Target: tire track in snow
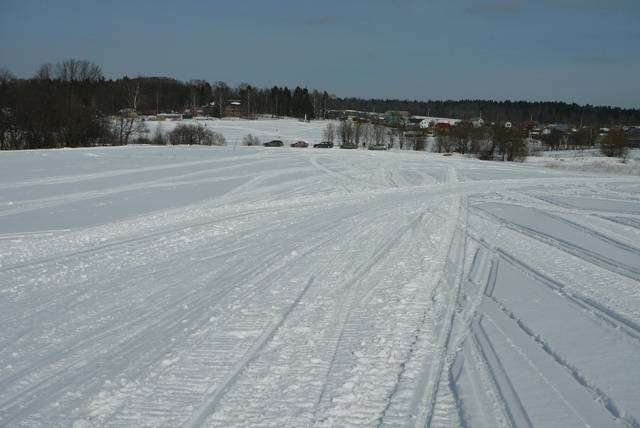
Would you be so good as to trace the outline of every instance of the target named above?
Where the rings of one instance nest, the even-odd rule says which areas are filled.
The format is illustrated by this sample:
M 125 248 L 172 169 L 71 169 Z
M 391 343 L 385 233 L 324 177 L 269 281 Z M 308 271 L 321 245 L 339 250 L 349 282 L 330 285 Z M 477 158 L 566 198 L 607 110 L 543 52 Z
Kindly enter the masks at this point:
M 474 322 L 473 329 L 473 339 L 476 346 L 488 368 L 489 373 L 505 407 L 506 412 L 513 427 L 533 427 L 530 419 L 524 407 L 497 354 L 482 325 L 482 316 Z
M 367 274 L 396 246 L 405 239 L 406 235 L 421 222 L 424 214 L 419 215 L 397 233 L 395 238 L 388 240 L 381 246 L 377 248 L 370 260 L 358 268 L 344 287 L 347 291 L 347 295 L 340 303 L 341 307 L 337 309 L 337 320 L 333 327 L 334 333 L 330 336 L 335 336 L 336 338 L 330 360 L 318 399 L 314 408 L 313 417 L 313 424 L 321 423 L 321 418 L 319 414 L 322 408 L 327 408 L 323 404 L 327 399 L 328 389 L 337 387 L 337 385 L 331 385 L 331 377 L 340 357 L 340 352 L 349 352 L 351 348 L 343 344 L 347 337 L 349 328 L 357 328 L 355 323 L 349 327 L 349 322 L 354 309 L 353 307 L 355 299 L 360 288 L 365 282 L 364 280 Z
M 636 229 L 640 229 L 640 218 L 630 217 L 612 216 L 608 216 L 598 215 L 597 217 L 604 219 L 613 223 L 622 225 L 632 227 Z
M 626 426 L 637 428 L 639 424 L 634 418 L 621 411 L 616 404 L 605 392 L 589 381 L 572 365 L 550 347 L 542 338 L 537 335 L 507 307 L 502 304 L 493 296 L 499 263 L 492 261 L 490 273 L 485 290 L 485 298 L 491 302 L 492 307 L 500 311 L 519 328 L 521 334 L 534 343 L 560 367 L 583 389 L 597 402 L 601 403 L 612 419 L 618 421 Z M 589 410 L 586 415 L 582 415 L 575 409 L 588 409 L 587 400 L 584 395 L 577 395 L 569 388 L 562 385 L 556 386 L 551 383 L 558 377 L 549 371 L 549 366 L 536 364 L 533 360 L 528 360 L 530 365 L 541 371 L 546 382 L 567 402 L 567 406 L 586 424 L 593 426 L 605 426 L 609 424 L 602 412 Z M 500 262 L 506 263 L 543 284 L 563 297 L 567 302 L 590 314 L 598 316 L 596 307 L 586 308 L 585 303 L 566 293 L 562 285 L 541 274 L 499 248 L 494 248 L 482 240 L 477 240 L 479 244 L 493 253 Z M 482 349 L 489 348 L 489 354 L 496 352 L 490 348 L 491 342 L 481 325 L 483 316 L 489 307 L 486 300 L 473 327 L 474 341 L 482 353 L 489 367 L 496 365 L 489 360 L 500 362 L 497 354 L 493 358 Z M 508 376 L 503 368 L 498 368 L 498 375 L 493 374 L 496 381 L 505 385 L 497 390 L 507 390 L 505 401 L 508 405 L 507 410 L 515 404 L 509 404 L 509 397 L 518 396 L 512 385 L 508 380 Z M 606 325 L 617 331 L 621 328 L 620 324 L 615 324 L 604 314 L 600 314 Z M 516 419 L 520 418 L 519 414 L 522 403 L 516 403 Z M 510 341 L 516 339 L 499 328 L 502 334 Z M 519 425 L 510 410 L 512 422 L 515 426 Z M 523 357 L 532 353 L 520 351 Z M 633 336 L 627 336 L 636 343 L 637 338 Z M 498 325 L 496 319 L 491 322 Z M 582 399 L 583 406 L 579 404 Z
M 613 330 L 612 333 L 620 333 L 626 335 L 629 340 L 636 341 L 640 341 L 640 325 L 611 309 L 578 292 L 569 290 L 561 283 L 542 273 L 523 261 L 515 257 L 500 247 L 494 247 L 484 240 L 471 236 L 473 240 L 486 249 L 496 255 L 498 260 L 492 263 L 490 279 L 486 286 L 486 295 L 491 296 L 495 285 L 498 263 L 505 262 L 527 275 L 535 279 L 540 283 L 548 287 L 566 299 L 568 303 L 578 307 L 598 318 L 603 324 L 608 326 Z
M 568 303 L 572 304 L 592 314 L 602 321 L 604 325 L 608 326 L 614 330 L 626 334 L 630 339 L 640 343 L 640 325 L 631 320 L 579 293 L 572 291 L 567 291 L 564 285 L 543 274 L 519 259 L 517 259 L 501 248 L 496 248 L 496 254 L 500 256 L 500 259 L 507 262 L 527 275 L 534 278 L 566 299 Z
M 208 342 L 210 337 L 206 334 L 199 334 L 194 340 L 188 342 L 188 366 L 177 367 L 178 373 L 174 373 L 170 376 L 177 376 L 184 380 L 179 387 L 183 390 L 189 390 L 193 392 L 188 402 L 196 402 L 202 399 L 197 392 L 197 386 L 194 381 L 183 374 L 193 371 L 189 368 L 201 367 L 198 371 L 202 377 L 207 375 L 208 371 L 215 371 L 229 370 L 229 366 L 225 366 L 223 361 L 212 365 L 206 362 L 211 358 L 211 352 L 206 351 L 210 346 Z M 331 233 L 324 240 L 309 247 L 296 256 L 296 260 L 289 260 L 283 264 L 273 269 L 271 273 L 260 280 L 261 283 L 276 284 L 285 273 L 283 267 L 304 258 L 334 241 L 341 232 L 330 228 Z M 176 409 L 166 408 L 155 410 L 149 407 L 152 403 L 147 402 L 143 396 L 141 402 L 134 397 L 133 403 L 127 409 L 127 415 L 118 416 L 118 421 L 129 421 L 128 415 L 136 415 L 155 414 L 156 420 L 165 422 L 153 422 L 164 424 L 178 424 L 178 419 L 169 422 L 163 417 L 168 415 L 172 410 L 175 414 Z M 159 397 L 171 397 L 176 396 L 176 385 L 168 384 L 166 385 L 154 386 L 155 395 Z M 260 295 L 268 294 L 268 287 L 255 289 L 253 294 L 258 299 Z M 357 212 L 350 212 L 346 217 L 337 219 L 337 223 L 331 224 L 339 224 L 351 217 L 356 216 Z M 236 301 L 248 301 L 250 295 L 236 297 Z M 229 390 L 238 380 L 240 376 L 236 376 L 225 392 Z M 318 229 L 326 229 L 326 223 L 318 224 Z M 223 398 L 224 394 L 215 399 L 216 402 Z M 224 320 L 215 322 L 217 324 L 224 324 Z M 198 326 L 194 331 L 200 331 L 202 326 Z M 284 251 L 289 253 L 291 247 Z M 215 352 L 222 351 L 219 347 Z M 294 248 L 300 249 L 300 244 Z
M 123 354 L 132 355 L 144 351 L 146 345 L 143 339 L 151 329 L 161 330 L 166 334 L 172 335 L 184 328 L 176 317 L 185 318 L 195 313 L 204 312 L 201 322 L 207 322 L 206 312 L 211 310 L 209 299 L 214 301 L 217 308 L 225 303 L 224 298 L 256 273 L 277 271 L 291 261 L 281 261 L 282 256 L 291 253 L 291 248 L 285 248 L 278 251 L 269 252 L 270 256 L 241 275 L 234 277 L 234 281 L 207 300 L 197 299 L 195 304 L 189 305 L 189 310 L 185 312 L 179 309 L 183 302 L 189 302 L 189 298 L 197 295 L 198 290 L 194 290 L 173 303 L 177 309 L 168 311 L 165 307 L 150 313 L 128 324 L 126 330 L 130 330 L 136 325 L 140 325 L 141 329 L 121 343 L 107 352 L 97 353 L 90 357 L 80 355 L 37 383 L 0 403 L 0 408 L 14 420 L 30 409 L 38 406 L 40 391 L 59 392 L 64 390 L 67 372 L 78 367 L 90 367 L 104 364 L 98 361 L 110 361 L 114 355 L 118 355 L 123 365 L 136 358 L 122 358 Z M 97 335 L 89 332 L 86 338 L 70 348 L 66 348 L 53 355 L 47 354 L 31 366 L 27 367 L 7 378 L 2 380 L 3 384 L 8 385 L 23 378 L 26 374 L 37 371 L 39 367 L 51 366 L 53 361 L 62 361 L 76 351 L 84 349 L 108 336 L 111 330 Z M 296 257 L 300 259 L 317 248 L 329 243 L 339 234 L 335 231 L 327 238 Z M 245 300 L 259 290 L 253 289 L 237 298 Z M 157 320 L 152 325 L 145 325 L 146 320 Z M 343 220 L 358 214 L 350 213 Z M 19 412 L 14 412 L 17 406 L 21 407 Z M 32 399 L 26 406 L 27 397 Z M 173 331 L 167 328 L 173 324 Z M 110 369 L 115 371 L 117 366 Z M 122 326 L 115 329 L 121 330 Z
M 108 259 L 123 257 L 130 258 L 143 249 L 147 254 L 162 249 L 166 254 L 171 248 L 171 242 L 182 245 L 187 233 L 194 234 L 199 233 L 196 229 L 209 226 L 217 223 L 240 218 L 248 219 L 248 217 L 276 211 L 300 210 L 301 207 L 315 209 L 316 203 L 284 208 L 273 208 L 252 210 L 239 214 L 234 214 L 221 217 L 217 220 L 183 225 L 177 228 L 165 229 L 154 233 L 101 245 L 85 250 L 63 254 L 59 256 L 27 262 L 22 264 L 8 266 L 3 270 L 11 270 L 32 267 L 39 264 L 55 263 L 61 260 L 78 258 L 85 255 L 102 252 L 107 249 L 118 248 L 118 253 L 109 253 Z M 258 225 L 244 231 L 240 235 L 243 239 L 258 231 L 262 233 L 282 227 L 282 222 L 278 221 L 268 226 Z M 157 238 L 162 238 L 151 249 L 146 241 Z M 235 232 L 229 239 L 237 240 L 239 235 Z M 137 243 L 141 248 L 131 247 L 131 243 Z M 96 254 L 96 257 L 100 256 L 100 260 L 105 259 L 104 255 Z M 181 255 L 173 250 L 171 255 L 176 256 Z M 193 244 L 190 244 L 189 251 L 193 251 Z
M 235 219 L 281 211 L 294 210 L 298 210 L 302 208 L 327 207 L 327 201 L 320 201 L 318 202 L 296 204 L 285 206 L 279 206 L 263 208 L 255 208 L 230 214 L 220 216 L 213 220 L 183 224 L 173 227 L 163 229 L 142 235 L 97 245 L 86 249 L 64 253 L 48 257 L 44 257 L 34 260 L 3 266 L 0 265 L 0 273 L 47 263 L 59 260 L 75 258 L 93 253 L 114 247 L 127 246 L 134 243 L 141 244 L 145 242 L 162 236 L 186 231 L 186 230 L 206 227 L 226 221 Z
M 251 365 L 219 404 L 219 412 L 215 412 L 208 422 L 215 426 L 227 426 L 232 423 L 260 424 L 263 419 L 274 418 L 278 420 L 278 409 L 286 413 L 291 412 L 293 408 L 299 408 L 302 413 L 295 413 L 296 422 L 304 425 L 312 423 L 312 397 L 320 396 L 321 379 L 326 371 L 335 343 L 334 304 L 344 301 L 345 284 L 357 277 L 347 271 L 359 271 L 361 267 L 359 257 L 363 257 L 360 247 L 362 239 L 373 239 L 371 251 L 365 251 L 367 263 L 377 248 L 388 240 L 378 240 L 375 234 L 371 234 L 371 226 L 351 227 L 347 225 L 340 240 L 347 244 L 338 251 L 318 252 L 315 258 L 322 260 L 323 270 L 315 273 L 317 285 L 304 300 L 304 305 L 278 337 L 277 343 L 268 345 L 269 353 Z M 379 226 L 388 222 L 396 212 L 383 209 L 367 219 L 367 223 Z M 368 297 L 380 284 L 362 279 L 371 286 L 359 301 L 359 307 L 367 306 Z M 301 395 L 286 395 L 280 388 L 297 390 L 303 388 L 308 391 Z M 280 397 L 274 405 L 263 409 L 261 399 L 268 400 L 275 396 Z M 255 403 L 245 403 L 243 397 L 253 393 L 256 397 Z M 301 339 L 298 329 L 308 330 L 309 340 Z M 279 373 L 295 376 L 288 382 L 276 374 Z M 299 373 L 299 367 L 310 363 L 308 369 Z M 298 361 L 296 355 L 307 355 Z M 318 316 L 327 310 L 330 314 Z M 273 383 L 266 380 L 274 376 Z M 331 304 L 328 310 L 324 305 Z M 309 381 L 303 382 L 303 377 Z
M 633 416 L 628 415 L 619 409 L 615 402 L 603 391 L 596 385 L 590 382 L 570 363 L 557 353 L 542 339 L 510 310 L 505 306 L 492 297 L 491 299 L 497 308 L 503 312 L 508 318 L 512 320 L 529 339 L 534 342 L 550 357 L 561 367 L 572 376 L 575 381 L 585 389 L 594 397 L 596 402 L 601 403 L 611 415 L 615 419 L 632 428 L 637 428 L 640 426 Z M 569 396 L 572 394 L 565 394 Z
M 206 398 L 205 403 L 195 412 L 191 418 L 187 421 L 182 426 L 186 428 L 194 428 L 200 426 L 215 409 L 217 405 L 227 391 L 236 381 L 246 367 L 259 357 L 260 353 L 284 323 L 287 318 L 296 308 L 314 282 L 314 277 L 311 277 L 307 284 L 299 294 L 291 305 L 282 313 L 277 321 L 269 328 L 265 330 L 243 357 L 227 374 L 219 384 L 217 384 L 214 392 Z
M 612 272 L 617 273 L 633 280 L 640 281 L 640 268 L 617 262 L 610 258 L 603 255 L 578 246 L 572 243 L 562 239 L 516 223 L 494 214 L 481 208 L 477 208 L 503 224 L 510 229 L 536 239 L 549 245 L 569 253 L 579 258 L 587 260 L 594 264 Z M 616 246 L 630 253 L 640 256 L 640 252 L 636 249 L 616 241 Z M 601 240 L 601 238 L 592 232 L 593 236 Z M 605 242 L 612 241 L 608 238 Z
M 153 171 L 167 170 L 179 168 L 230 162 L 236 160 L 246 160 L 250 158 L 258 158 L 260 154 L 235 157 L 227 157 L 216 159 L 192 161 L 164 164 L 160 165 L 111 171 L 107 171 L 98 173 L 60 176 L 29 180 L 21 182 L 16 182 L 0 184 L 0 190 L 34 186 L 51 185 L 70 183 L 75 183 L 119 176 L 135 174 Z M 265 161 L 259 159 L 249 163 L 260 163 Z
M 428 306 L 424 307 L 420 318 L 414 329 L 412 341 L 405 356 L 399 365 L 394 384 L 384 399 L 384 404 L 379 416 L 374 423 L 378 426 L 401 425 L 429 426 L 429 419 L 434 412 L 437 401 L 442 400 L 443 396 L 438 396 L 438 386 L 448 364 L 448 355 L 453 326 L 454 310 L 461 270 L 459 266 L 464 264 L 464 254 L 466 247 L 465 233 L 467 216 L 466 198 L 462 197 L 458 204 L 458 216 L 453 233 L 446 250 L 446 261 L 436 285 L 431 291 Z
M 499 427 L 508 428 L 512 428 L 512 423 L 507 409 L 505 400 L 502 398 L 487 362 L 483 357 L 478 347 L 478 343 L 472 333 L 464 343 L 461 351 L 462 371 L 457 381 L 464 379 L 470 384 L 471 392 L 471 396 L 466 400 L 473 400 L 474 408 L 480 415 L 483 427 L 488 428 Z M 461 425 L 466 428 L 467 426 L 466 420 L 469 416 L 471 403 L 465 403 L 467 404 L 459 409 L 461 413 Z M 491 404 L 485 408 L 486 404 L 482 400 L 483 398 Z
M 456 233 L 460 242 L 456 245 L 452 242 L 448 258 L 452 265 L 444 268 L 448 270 L 454 267 L 455 271 L 445 272 L 444 278 L 447 286 L 453 290 L 450 292 L 451 300 L 447 306 L 448 311 L 445 315 L 445 324 L 439 339 L 439 355 L 437 361 L 436 370 L 431 372 L 425 396 L 428 406 L 424 427 L 431 427 L 434 419 L 439 401 L 439 393 L 443 389 L 442 382 L 449 377 L 447 373 L 453 361 L 452 348 L 454 338 L 452 334 L 458 309 L 457 303 L 461 292 L 465 265 L 465 259 L 467 251 L 469 214 L 468 199 L 465 195 L 460 203 L 461 211 L 459 217 L 459 226 Z M 454 168 L 451 174 L 453 179 L 457 181 L 457 173 Z

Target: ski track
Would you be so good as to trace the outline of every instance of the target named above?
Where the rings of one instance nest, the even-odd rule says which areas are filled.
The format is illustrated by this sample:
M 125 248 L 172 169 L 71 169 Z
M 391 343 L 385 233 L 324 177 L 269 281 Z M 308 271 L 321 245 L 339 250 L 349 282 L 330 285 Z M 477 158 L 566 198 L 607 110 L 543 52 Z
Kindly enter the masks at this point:
M 0 285 L 0 426 L 152 426 L 156 427 L 243 426 L 410 426 L 429 427 L 640 426 L 640 409 L 636 398 L 640 369 L 633 355 L 640 355 L 640 250 L 634 237 L 638 228 L 638 178 L 552 171 L 528 165 L 507 165 L 432 154 L 305 149 L 124 147 L 43 152 L 0 154 L 0 163 L 10 168 L 10 159 L 25 170 L 0 185 Z M 297 129 L 318 133 L 314 126 L 283 121 L 277 131 L 295 140 Z M 137 198 L 153 203 L 135 205 Z M 101 209 L 101 216 L 86 216 Z

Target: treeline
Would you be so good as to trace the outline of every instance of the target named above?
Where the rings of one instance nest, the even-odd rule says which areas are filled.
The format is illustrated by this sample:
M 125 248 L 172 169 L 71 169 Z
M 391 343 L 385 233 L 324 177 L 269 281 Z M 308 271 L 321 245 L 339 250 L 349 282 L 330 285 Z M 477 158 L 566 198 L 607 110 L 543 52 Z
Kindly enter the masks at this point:
M 414 115 L 468 119 L 481 116 L 486 121 L 499 123 L 507 121 L 522 122 L 531 120 L 541 123 L 564 123 L 587 126 L 611 126 L 640 124 L 640 109 L 626 109 L 615 107 L 571 104 L 560 102 L 495 101 L 487 100 L 473 100 L 421 101 L 343 98 L 337 98 L 331 101 L 331 109 L 346 109 L 364 111 L 373 111 L 383 113 L 387 111 L 407 111 Z
M 102 77 L 100 66 L 84 61 L 68 61 L 60 64 L 43 66 L 34 78 L 25 80 L 17 79 L 5 70 L 0 70 L 0 149 L 24 149 L 66 147 L 75 147 L 89 145 L 112 144 L 112 136 L 97 104 L 97 93 Z
M 326 117 L 327 110 L 344 109 L 384 112 L 390 110 L 404 110 L 417 115 L 469 118 L 482 115 L 487 121 L 522 121 L 532 119 L 542 123 L 561 122 L 594 126 L 640 123 L 640 110 L 587 106 L 554 102 L 546 103 L 478 101 L 414 101 L 337 98 L 324 91 L 285 87 L 257 88 L 249 84 L 231 87 L 224 82 L 209 83 L 203 80 L 181 81 L 165 77 L 146 77 L 105 79 L 100 66 L 88 61 L 71 59 L 55 64 L 43 64 L 30 79 L 18 79 L 7 70 L 0 67 L 0 149 L 5 150 L 127 144 L 140 129 L 139 116 L 167 112 L 200 112 L 212 116 L 223 116 L 225 106 L 232 100 L 239 101 L 242 116 L 252 118 L 261 115 L 284 116 L 310 119 Z
M 472 155 L 484 160 L 521 161 L 526 158 L 529 152 L 529 141 L 527 132 L 519 128 L 506 128 L 499 126 L 491 126 L 475 127 L 469 123 L 464 122 L 457 126 L 447 129 L 440 130 L 433 140 L 434 144 L 429 148 L 426 134 L 422 132 L 407 132 L 400 128 L 392 128 L 375 124 L 347 121 L 340 121 L 337 126 L 330 122 L 326 126 L 323 133 L 324 140 L 333 142 L 335 138 L 340 140 L 341 144 L 355 144 L 358 148 L 362 143 L 363 147 L 374 145 L 417 151 L 430 150 L 440 153 L 450 153 L 455 152 L 466 155 Z
M 543 149 L 552 150 L 583 150 L 595 147 L 596 136 L 591 129 L 583 128 L 570 134 L 555 130 L 537 140 L 531 139 L 527 130 L 517 127 L 507 127 L 496 125 L 475 126 L 470 122 L 464 121 L 455 126 L 438 130 L 431 147 L 429 147 L 426 133 L 418 131 L 407 131 L 400 127 L 389 127 L 382 125 L 345 120 L 337 123 L 328 122 L 323 132 L 323 138 L 333 143 L 338 138 L 341 144 L 353 144 L 357 147 L 374 145 L 405 150 L 429 150 L 440 153 L 457 153 L 473 156 L 483 160 L 522 161 L 529 155 L 537 153 Z M 625 158 L 628 153 L 625 134 L 621 128 L 610 131 L 601 141 L 599 145 L 602 153 L 607 156 Z
M 88 61 L 71 59 L 55 64 L 45 64 L 39 68 L 33 77 L 28 79 L 18 79 L 5 69 L 0 68 L 0 150 L 9 150 L 127 144 L 141 127 L 139 116 L 167 112 L 200 112 L 212 116 L 223 116 L 225 105 L 232 100 L 240 101 L 243 116 L 251 118 L 263 114 L 311 119 L 325 115 L 329 94 L 302 88 L 275 87 L 263 89 L 244 84 L 234 88 L 223 82 L 210 83 L 203 80 L 193 80 L 186 82 L 164 77 L 144 77 L 112 79 L 105 79 L 100 66 Z

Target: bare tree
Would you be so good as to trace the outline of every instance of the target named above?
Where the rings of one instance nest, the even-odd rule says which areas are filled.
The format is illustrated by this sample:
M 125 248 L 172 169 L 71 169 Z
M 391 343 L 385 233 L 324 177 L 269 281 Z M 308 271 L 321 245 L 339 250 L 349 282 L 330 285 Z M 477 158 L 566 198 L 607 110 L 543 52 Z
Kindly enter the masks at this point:
M 140 97 L 140 85 L 139 80 L 132 85 L 127 88 L 128 92 L 128 101 L 129 107 L 136 111 L 138 110 L 138 104 Z
M 528 153 L 525 133 L 521 130 L 516 128 L 506 128 L 499 126 L 494 129 L 493 138 L 494 143 L 500 153 L 502 161 L 521 161 L 525 159 Z
M 369 123 L 366 123 L 362 124 L 362 141 L 369 145 L 371 144 L 373 132 L 373 126 Z
M 45 81 L 43 80 L 48 80 L 52 79 L 53 73 L 53 65 L 50 63 L 45 63 L 39 67 L 34 76 L 35 79 Z
M 399 146 L 400 150 L 406 149 L 405 148 L 405 137 L 404 132 L 402 128 L 399 128 L 394 131 L 397 136 Z
M 425 151 L 427 145 L 426 141 L 426 137 L 423 133 L 414 137 L 414 149 L 417 151 Z
M 117 138 L 120 145 L 124 145 L 128 144 L 132 136 L 139 136 L 144 133 L 148 132 L 145 123 L 141 121 L 134 109 L 127 108 L 119 111 L 114 121 L 113 132 Z
M 450 153 L 453 145 L 453 141 L 449 134 L 445 132 L 440 132 L 436 137 L 438 153 Z
M 0 67 L 0 85 L 4 85 L 14 81 L 16 78 L 10 70 L 5 67 Z
M 68 59 L 53 66 L 53 74 L 54 78 L 64 81 L 96 81 L 102 79 L 102 71 L 100 66 L 92 62 L 85 60 Z
M 471 149 L 471 134 L 475 128 L 474 128 L 472 124 L 463 122 L 452 128 L 449 132 L 449 136 L 454 150 L 462 154 L 468 153 Z
M 333 122 L 329 122 L 323 131 L 323 138 L 325 141 L 334 142 L 335 138 L 336 131 L 335 126 Z
M 200 125 L 197 126 L 191 126 L 196 129 L 194 129 L 194 140 L 193 144 L 202 145 L 206 145 L 210 146 L 213 145 L 220 146 L 225 145 L 226 141 L 223 135 L 219 133 L 210 130 Z
M 152 144 L 159 145 L 165 145 L 168 143 L 167 139 L 162 131 L 161 127 L 157 126 L 154 132 L 154 134 L 152 138 Z
M 338 133 L 342 144 L 350 143 L 353 142 L 354 136 L 354 127 L 352 122 L 348 120 L 343 120 L 345 121 L 341 121 L 338 127 Z
M 356 121 L 352 123 L 353 131 L 353 141 L 358 147 L 360 144 L 360 142 L 362 138 L 363 132 L 363 126 L 361 122 Z
M 385 130 L 388 141 L 389 148 L 390 148 L 394 147 L 395 141 L 395 133 L 391 130 Z
M 218 104 L 219 110 L 219 117 L 223 117 L 224 113 L 224 102 L 230 89 L 226 82 L 222 81 L 218 81 L 213 84 L 213 94 L 214 98 Z
M 119 145 L 124 145 L 128 144 L 132 135 L 138 135 L 144 133 L 146 129 L 145 123 L 141 121 L 137 113 L 137 109 L 140 98 L 140 82 L 133 82 L 127 89 L 128 107 L 120 110 L 115 119 L 114 128 L 113 132 L 117 136 Z
M 386 129 L 384 126 L 378 125 L 374 125 L 372 129 L 372 140 L 375 145 L 382 145 L 385 143 L 386 133 Z
M 223 145 L 227 142 L 222 134 L 212 131 L 200 125 L 192 125 L 180 124 L 170 132 L 168 136 L 169 142 L 173 145 Z
M 0 67 L 0 150 L 6 150 L 18 147 L 19 133 L 18 127 L 15 126 L 12 111 L 8 108 L 4 108 L 4 100 L 10 84 L 15 80 L 15 76 L 5 67 Z

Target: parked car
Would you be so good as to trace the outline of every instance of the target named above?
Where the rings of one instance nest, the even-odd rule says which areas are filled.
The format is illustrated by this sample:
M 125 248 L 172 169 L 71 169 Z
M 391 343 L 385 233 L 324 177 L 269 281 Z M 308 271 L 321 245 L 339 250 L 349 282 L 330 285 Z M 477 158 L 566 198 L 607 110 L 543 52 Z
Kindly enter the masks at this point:
M 266 142 L 262 145 L 265 147 L 283 147 L 284 143 L 280 140 L 271 140 L 273 141 Z
M 347 143 L 343 143 L 340 147 L 342 149 L 357 149 L 357 145 L 355 143 L 349 142 L 345 142 Z
M 383 144 L 373 144 L 369 146 L 369 150 L 387 150 L 387 145 Z
M 304 141 L 298 141 L 295 143 L 293 143 L 289 146 L 292 147 L 300 148 L 304 148 L 308 147 L 308 143 Z
M 318 143 L 313 146 L 315 148 L 333 148 L 333 146 L 334 146 L 332 142 L 325 141 L 325 142 Z

